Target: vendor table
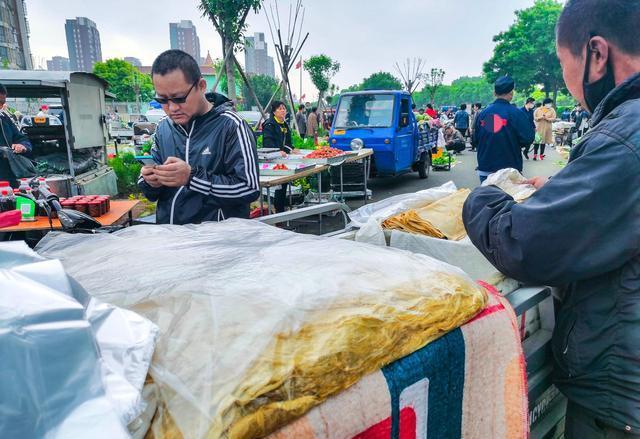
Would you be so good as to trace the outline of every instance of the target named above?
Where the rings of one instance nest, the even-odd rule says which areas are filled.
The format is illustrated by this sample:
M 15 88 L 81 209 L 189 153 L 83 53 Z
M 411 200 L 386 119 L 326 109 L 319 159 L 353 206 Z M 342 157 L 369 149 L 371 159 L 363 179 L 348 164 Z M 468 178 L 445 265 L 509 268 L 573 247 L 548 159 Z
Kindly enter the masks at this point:
M 322 172 L 333 167 L 340 167 L 341 201 L 344 201 L 342 166 L 346 163 L 350 163 L 362 160 L 365 160 L 364 173 L 364 200 L 366 204 L 367 190 L 367 178 L 369 174 L 369 168 L 370 158 L 373 154 L 373 150 L 368 148 L 358 151 L 358 154 L 353 154 L 346 156 L 344 160 L 337 163 L 331 164 L 319 165 L 296 174 L 283 176 L 260 176 L 260 186 L 267 189 L 267 196 L 268 212 L 271 212 L 271 188 L 283 185 L 308 176 L 318 174 L 318 193 L 321 194 L 322 180 Z M 260 199 L 261 207 L 261 211 L 263 208 L 263 200 L 261 195 Z
M 95 218 L 104 226 L 111 226 L 117 224 L 125 217 L 127 217 L 126 223 L 131 224 L 133 217 L 133 210 L 140 202 L 136 200 L 110 200 L 111 208 L 109 212 L 102 216 Z M 0 229 L 0 233 L 28 232 L 39 231 L 62 230 L 62 227 L 58 219 L 52 219 L 52 226 L 50 226 L 48 218 L 44 217 L 38 217 L 37 221 L 33 222 L 21 222 L 18 226 Z

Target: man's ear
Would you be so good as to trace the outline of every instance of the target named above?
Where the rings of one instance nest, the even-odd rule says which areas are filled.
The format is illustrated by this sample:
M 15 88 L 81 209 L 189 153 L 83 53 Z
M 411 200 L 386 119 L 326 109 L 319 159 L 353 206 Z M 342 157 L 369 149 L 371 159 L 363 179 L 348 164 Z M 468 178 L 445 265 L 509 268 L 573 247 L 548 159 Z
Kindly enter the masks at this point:
M 600 36 L 595 36 L 589 41 L 588 48 L 589 52 L 585 56 L 591 56 L 590 72 L 590 83 L 597 79 L 592 78 L 602 78 L 605 74 L 607 70 L 607 66 L 611 52 L 608 42 Z
M 202 91 L 206 93 L 207 91 L 207 83 L 205 79 L 204 78 L 200 78 L 198 85 L 198 88 Z

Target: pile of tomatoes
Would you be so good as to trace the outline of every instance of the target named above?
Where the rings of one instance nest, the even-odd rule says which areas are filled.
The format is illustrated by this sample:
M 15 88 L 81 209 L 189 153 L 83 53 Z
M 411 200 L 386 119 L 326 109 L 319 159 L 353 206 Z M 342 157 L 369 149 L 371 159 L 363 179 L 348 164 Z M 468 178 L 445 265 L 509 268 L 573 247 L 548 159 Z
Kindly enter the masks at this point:
M 324 159 L 336 157 L 345 154 L 342 150 L 326 146 L 316 150 L 305 156 L 305 158 L 310 159 Z
M 279 171 L 288 170 L 290 169 L 284 164 L 276 164 L 273 168 L 273 170 Z

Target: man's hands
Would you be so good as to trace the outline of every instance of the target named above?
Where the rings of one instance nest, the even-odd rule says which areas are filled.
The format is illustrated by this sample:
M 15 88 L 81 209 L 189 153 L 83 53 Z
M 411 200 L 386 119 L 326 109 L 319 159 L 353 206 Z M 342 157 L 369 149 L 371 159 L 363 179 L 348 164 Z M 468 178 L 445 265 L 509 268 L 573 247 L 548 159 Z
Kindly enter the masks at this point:
M 191 166 L 184 161 L 175 157 L 169 157 L 163 165 L 159 165 L 152 167 L 146 166 L 142 168 L 141 174 L 146 182 L 151 186 L 155 188 L 158 188 L 162 186 L 171 187 L 177 187 L 186 186 L 189 181 L 191 173 Z
M 143 166 L 141 170 L 141 175 L 145 181 L 150 186 L 154 188 L 158 188 L 162 186 L 154 172 L 155 167 L 149 166 Z
M 12 146 L 11 147 L 16 154 L 20 154 L 23 153 L 27 151 L 27 149 L 24 145 L 20 144 L 12 144 Z
M 538 176 L 527 180 L 525 183 L 528 184 L 532 185 L 538 190 L 541 188 L 548 182 L 549 178 L 547 177 L 542 177 Z

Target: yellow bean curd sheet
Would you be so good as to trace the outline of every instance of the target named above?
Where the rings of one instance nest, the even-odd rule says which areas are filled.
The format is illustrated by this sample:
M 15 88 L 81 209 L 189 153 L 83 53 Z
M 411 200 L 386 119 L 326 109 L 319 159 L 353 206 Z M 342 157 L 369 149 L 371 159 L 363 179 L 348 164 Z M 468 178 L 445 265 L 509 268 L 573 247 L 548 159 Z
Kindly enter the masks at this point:
M 470 189 L 460 189 L 452 194 L 419 209 L 411 209 L 389 218 L 382 223 L 382 227 L 386 229 L 391 229 L 428 236 L 441 239 L 445 239 L 457 241 L 463 239 L 466 235 L 462 217 L 462 211 L 464 204 L 470 193 Z
M 160 406 L 149 435 L 158 438 L 258 438 L 275 431 L 333 395 L 356 383 L 360 378 L 412 352 L 471 319 L 486 305 L 486 293 L 459 269 L 423 255 L 342 240 L 295 234 L 252 221 L 232 220 L 193 226 L 135 226 L 110 235 L 54 235 L 44 241 L 38 249 L 43 256 L 60 258 L 68 271 L 94 296 L 142 314 L 158 325 L 160 332 L 150 371 L 160 390 Z

